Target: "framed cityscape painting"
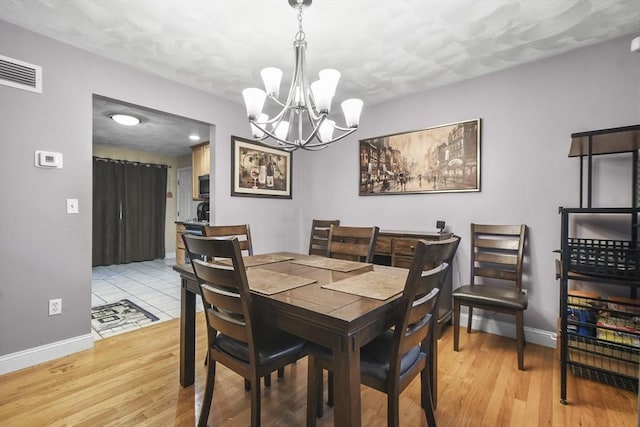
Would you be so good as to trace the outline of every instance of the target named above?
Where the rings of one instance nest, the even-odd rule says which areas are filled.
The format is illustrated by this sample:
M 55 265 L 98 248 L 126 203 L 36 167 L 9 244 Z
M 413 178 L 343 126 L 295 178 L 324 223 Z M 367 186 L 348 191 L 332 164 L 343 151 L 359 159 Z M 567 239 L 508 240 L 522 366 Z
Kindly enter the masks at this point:
M 359 147 L 360 170 L 359 195 L 375 195 L 421 193 L 462 192 L 480 191 L 480 137 L 481 119 L 472 120 L 437 126 L 425 129 L 395 134 L 360 140 Z
M 231 196 L 292 198 L 292 154 L 286 151 L 275 149 L 258 142 L 238 137 L 231 136 Z

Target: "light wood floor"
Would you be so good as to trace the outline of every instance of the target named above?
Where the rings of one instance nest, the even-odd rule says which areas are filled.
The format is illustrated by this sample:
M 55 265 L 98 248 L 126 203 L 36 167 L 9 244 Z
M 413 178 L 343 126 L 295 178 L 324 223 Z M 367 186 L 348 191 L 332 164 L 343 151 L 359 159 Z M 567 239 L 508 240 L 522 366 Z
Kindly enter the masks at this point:
M 96 342 L 93 349 L 0 377 L 0 426 L 193 426 L 199 409 L 204 377 L 204 318 L 198 317 L 198 357 L 195 386 L 184 389 L 178 383 L 179 320 L 170 321 Z M 637 394 L 569 375 L 569 406 L 559 404 L 559 365 L 553 349 L 527 344 L 525 351 L 525 372 L 517 371 L 515 341 L 477 331 L 468 335 L 462 329 L 460 353 L 452 352 L 452 330 L 449 326 L 439 342 L 439 396 L 436 414 L 439 426 L 568 426 L 629 427 L 637 425 Z M 273 381 L 271 389 L 264 389 L 262 397 L 262 426 L 305 426 L 306 396 L 306 359 L 286 369 L 285 381 Z M 249 424 L 249 394 L 244 392 L 242 378 L 219 365 L 209 426 L 245 426 Z M 386 418 L 386 396 L 363 386 L 362 391 L 362 417 L 364 426 L 384 425 Z M 419 407 L 419 383 L 415 382 L 401 395 L 401 422 L 402 426 L 426 426 L 426 421 Z M 333 426 L 333 411 L 325 407 L 325 416 L 319 421 L 318 426 Z

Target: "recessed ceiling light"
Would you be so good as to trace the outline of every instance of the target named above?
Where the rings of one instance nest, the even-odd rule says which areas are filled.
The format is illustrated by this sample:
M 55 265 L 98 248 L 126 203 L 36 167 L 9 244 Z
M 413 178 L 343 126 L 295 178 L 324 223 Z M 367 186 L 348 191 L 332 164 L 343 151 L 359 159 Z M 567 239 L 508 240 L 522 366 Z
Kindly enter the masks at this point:
M 112 114 L 110 117 L 119 124 L 127 126 L 133 126 L 138 125 L 141 121 L 139 118 L 131 115 L 123 114 Z
M 197 141 L 200 140 L 200 136 L 196 134 L 193 134 L 189 136 L 189 139 L 193 141 Z

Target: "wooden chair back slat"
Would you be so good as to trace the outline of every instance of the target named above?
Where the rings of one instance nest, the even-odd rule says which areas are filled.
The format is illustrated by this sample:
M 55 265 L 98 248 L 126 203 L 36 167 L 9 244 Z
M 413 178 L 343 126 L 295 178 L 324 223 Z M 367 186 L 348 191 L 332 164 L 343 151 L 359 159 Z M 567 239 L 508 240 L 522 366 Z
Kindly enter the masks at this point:
M 208 323 L 212 329 L 216 330 L 218 333 L 223 334 L 241 342 L 248 343 L 249 341 L 249 337 L 246 325 L 243 321 L 238 320 L 228 315 L 224 312 L 214 310 L 210 307 L 206 308 L 207 319 Z
M 496 249 L 511 250 L 517 250 L 520 242 L 516 239 L 500 239 L 477 238 L 475 242 L 475 247 L 478 248 Z
M 505 266 L 516 266 L 518 262 L 518 258 L 516 254 L 503 254 L 484 252 L 476 252 L 475 256 L 477 262 L 496 264 L 501 264 Z
M 238 239 L 241 251 L 246 251 L 246 255 L 253 255 L 253 248 L 249 224 L 241 224 L 239 225 L 227 225 L 205 226 L 204 229 L 204 236 L 209 237 L 228 238 L 237 237 Z
M 510 281 L 515 282 L 517 278 L 517 275 L 515 271 L 512 271 L 495 269 L 476 267 L 474 271 L 475 273 L 475 277 L 481 277 L 495 279 Z
M 215 306 L 215 307 L 228 313 L 232 313 L 239 316 L 243 313 L 243 308 L 239 288 L 235 285 L 232 287 L 226 285 L 230 282 L 223 280 L 220 286 L 214 286 L 203 284 L 201 286 L 201 295 L 204 303 Z M 212 269 L 208 266 L 203 266 L 197 269 L 200 278 L 203 269 Z M 203 283 L 217 283 L 203 278 Z M 201 261 L 196 260 L 195 263 L 199 263 Z M 211 274 L 205 277 L 212 277 Z
M 477 224 L 473 224 L 476 233 L 484 235 L 512 236 L 516 237 L 520 235 L 522 230 L 520 225 L 495 225 Z
M 330 229 L 328 256 L 334 258 L 350 259 L 356 261 L 368 262 L 369 263 L 373 261 L 373 256 L 379 228 L 377 227 L 349 227 L 332 225 Z

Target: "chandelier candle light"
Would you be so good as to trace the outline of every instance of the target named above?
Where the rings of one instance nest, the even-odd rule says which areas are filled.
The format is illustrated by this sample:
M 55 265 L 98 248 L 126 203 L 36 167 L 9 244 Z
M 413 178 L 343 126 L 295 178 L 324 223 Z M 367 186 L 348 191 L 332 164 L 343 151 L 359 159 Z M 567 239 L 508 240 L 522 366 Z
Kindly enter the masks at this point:
M 275 142 L 270 140 L 264 141 L 289 151 L 300 149 L 311 150 L 319 150 L 347 136 L 357 130 L 363 103 L 360 99 L 348 99 L 341 103 L 347 127 L 341 127 L 328 118 L 340 75 L 339 71 L 332 69 L 325 69 L 319 72 L 319 80 L 309 84 L 305 74 L 305 53 L 307 44 L 302 26 L 302 14 L 303 8 L 310 6 L 313 0 L 288 0 L 290 6 L 298 10 L 298 22 L 299 28 L 294 40 L 295 62 L 291 86 L 285 103 L 278 100 L 282 71 L 273 67 L 267 67 L 260 72 L 266 89 L 250 88 L 244 89 L 242 92 L 253 137 L 261 141 L 271 137 Z M 262 111 L 267 97 L 282 107 L 281 111 L 271 119 Z M 336 130 L 341 133 L 334 136 Z

